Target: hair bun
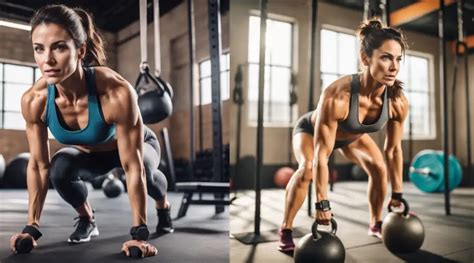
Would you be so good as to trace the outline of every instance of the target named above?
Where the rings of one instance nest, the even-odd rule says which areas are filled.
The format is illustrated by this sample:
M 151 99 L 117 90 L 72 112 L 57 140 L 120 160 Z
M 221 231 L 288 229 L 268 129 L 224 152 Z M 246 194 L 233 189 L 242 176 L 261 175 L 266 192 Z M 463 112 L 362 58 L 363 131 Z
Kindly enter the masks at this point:
M 365 23 L 367 28 L 374 29 L 382 29 L 384 26 L 382 22 L 379 18 L 371 18 L 371 19 L 366 21 Z
M 384 28 L 385 27 L 382 21 L 377 17 L 373 17 L 373 18 L 363 21 L 359 26 L 357 32 L 358 35 L 361 39 L 365 37 L 370 31 L 375 30 L 379 30 Z

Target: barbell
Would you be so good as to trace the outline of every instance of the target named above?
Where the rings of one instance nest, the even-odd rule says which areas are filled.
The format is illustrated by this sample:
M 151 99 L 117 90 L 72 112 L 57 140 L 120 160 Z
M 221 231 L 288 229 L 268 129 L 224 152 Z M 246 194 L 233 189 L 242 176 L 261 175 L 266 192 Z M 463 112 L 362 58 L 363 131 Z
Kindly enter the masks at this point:
M 444 152 L 432 150 L 423 150 L 416 155 L 410 165 L 409 172 L 410 180 L 421 190 L 425 192 L 441 192 L 445 190 L 444 177 L 445 177 L 444 170 Z M 449 163 L 449 189 L 452 190 L 460 184 L 462 177 L 462 168 L 458 160 L 453 155 L 449 155 L 448 161 Z

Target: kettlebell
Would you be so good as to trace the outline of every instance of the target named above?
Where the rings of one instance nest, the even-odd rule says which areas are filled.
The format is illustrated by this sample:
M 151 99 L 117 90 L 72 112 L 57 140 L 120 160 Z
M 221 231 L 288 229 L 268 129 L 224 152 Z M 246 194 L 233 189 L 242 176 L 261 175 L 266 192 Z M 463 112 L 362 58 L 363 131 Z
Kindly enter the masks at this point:
M 331 232 L 321 231 L 317 231 L 318 223 L 314 222 L 312 226 L 312 233 L 307 234 L 299 240 L 294 252 L 294 263 L 316 263 L 320 262 L 331 263 L 342 263 L 345 259 L 345 249 L 340 239 L 335 235 L 337 231 L 337 223 L 333 217 L 331 221 L 332 228 Z
M 114 198 L 120 196 L 120 195 L 124 190 L 124 188 L 123 183 L 112 174 L 109 174 L 107 178 L 104 181 L 102 187 L 103 190 L 105 195 L 109 198 Z
M 422 246 L 425 236 L 424 231 L 424 227 L 420 219 L 415 215 L 409 212 L 409 207 L 408 203 L 405 199 L 401 199 L 404 209 L 402 213 L 392 211 L 392 207 L 388 204 L 388 214 L 384 219 L 382 225 L 382 238 L 385 245 L 389 251 L 395 254 L 411 253 L 417 251 Z
M 170 84 L 160 78 L 155 78 L 149 71 L 148 63 L 143 63 L 140 67 L 140 74 L 136 82 L 135 87 L 138 97 L 138 104 L 141 115 L 145 124 L 151 124 L 159 122 L 171 116 L 173 109 L 172 98 L 173 94 L 173 90 Z

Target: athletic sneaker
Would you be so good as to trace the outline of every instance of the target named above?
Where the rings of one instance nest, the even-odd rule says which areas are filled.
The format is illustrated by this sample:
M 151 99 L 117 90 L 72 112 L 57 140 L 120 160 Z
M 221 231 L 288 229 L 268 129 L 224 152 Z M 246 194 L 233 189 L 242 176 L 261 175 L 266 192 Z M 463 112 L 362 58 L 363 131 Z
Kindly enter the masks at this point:
M 157 209 L 158 220 L 158 224 L 156 228 L 156 232 L 159 233 L 170 233 L 174 232 L 174 230 L 170 213 L 171 207 L 167 208 L 161 209 Z
M 89 242 L 91 237 L 100 235 L 97 227 L 95 221 L 96 220 L 90 219 L 86 216 L 87 217 L 77 217 L 73 219 L 78 221 L 73 226 L 77 226 L 75 231 L 71 234 L 67 241 L 70 243 L 80 243 Z
M 294 251 L 295 245 L 293 241 L 292 234 L 292 230 L 290 229 L 280 229 L 278 233 L 279 237 L 280 237 L 279 250 L 283 252 L 290 252 Z
M 379 239 L 382 239 L 381 231 L 382 225 L 382 221 L 378 221 L 380 222 L 375 222 L 377 223 L 369 227 L 368 235 L 373 236 Z

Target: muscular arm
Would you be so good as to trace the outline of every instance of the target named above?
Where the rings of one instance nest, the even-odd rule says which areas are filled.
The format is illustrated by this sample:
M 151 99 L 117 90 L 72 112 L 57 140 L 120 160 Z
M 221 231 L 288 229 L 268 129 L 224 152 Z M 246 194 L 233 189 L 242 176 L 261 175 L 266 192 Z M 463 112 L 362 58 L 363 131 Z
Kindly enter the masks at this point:
M 387 133 L 384 148 L 384 154 L 386 161 L 388 175 L 391 181 L 392 192 L 402 192 L 403 174 L 402 176 L 403 166 L 403 153 L 401 143 L 403 132 L 403 124 L 408 114 L 408 102 L 405 96 L 402 95 L 391 101 L 391 107 L 392 115 L 387 124 Z
M 124 169 L 126 176 L 127 186 L 130 204 L 131 204 L 133 224 L 135 226 L 146 224 L 146 179 L 142 165 L 143 161 L 142 149 L 143 147 L 143 124 L 139 112 L 136 96 L 128 83 L 121 83 L 121 87 L 115 89 L 114 95 L 110 96 L 109 106 L 113 107 L 114 111 L 113 119 L 116 125 L 116 133 L 120 158 L 121 163 Z
M 323 200 L 327 200 L 328 170 L 328 159 L 333 150 L 336 138 L 337 124 L 339 119 L 340 111 L 338 105 L 338 100 L 330 96 L 322 96 L 321 101 L 319 108 L 318 106 L 314 132 L 314 144 L 313 175 L 313 179 L 315 183 L 315 186 L 317 201 Z
M 39 226 L 40 216 L 43 208 L 46 195 L 48 190 L 49 163 L 49 148 L 47 128 L 41 119 L 41 113 L 44 111 L 46 99 L 37 94 L 31 89 L 22 96 L 21 105 L 22 113 L 26 123 L 26 133 L 29 145 L 30 157 L 27 168 L 28 204 L 28 225 L 34 225 Z

